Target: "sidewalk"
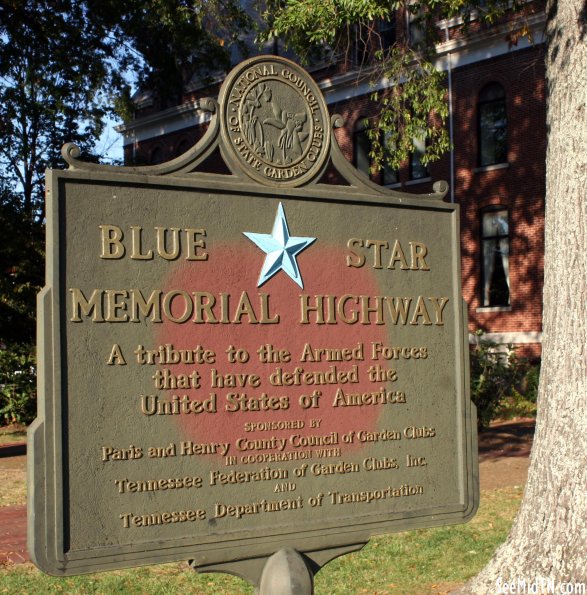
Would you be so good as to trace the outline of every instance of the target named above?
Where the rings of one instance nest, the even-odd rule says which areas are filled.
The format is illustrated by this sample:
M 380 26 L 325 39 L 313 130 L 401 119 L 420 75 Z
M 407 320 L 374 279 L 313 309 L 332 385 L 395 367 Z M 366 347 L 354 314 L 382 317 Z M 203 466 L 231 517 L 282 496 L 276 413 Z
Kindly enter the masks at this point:
M 530 452 L 534 427 L 534 420 L 521 420 L 513 422 L 503 422 L 492 427 L 479 435 L 480 489 L 496 489 L 512 485 L 525 484 L 528 466 L 528 456 Z M 0 566 L 8 564 L 19 564 L 29 561 L 26 545 L 26 523 L 27 517 L 26 506 L 0 507 Z M 24 443 L 19 445 L 7 445 L 0 447 L 0 460 L 5 456 L 13 457 L 15 452 L 22 453 L 24 449 Z M 24 459 L 24 454 L 18 457 Z
M 8 506 L 0 507 L 0 566 L 7 564 L 20 564 L 29 561 L 26 543 L 27 523 L 27 513 L 25 504 L 18 506 Z M 11 471 L 20 468 L 24 471 L 26 464 L 26 442 L 21 442 L 0 445 L 0 467 L 5 467 Z
M 0 566 L 4 564 L 20 564 L 29 561 L 29 558 L 26 545 L 27 517 L 26 506 L 10 506 L 0 508 Z

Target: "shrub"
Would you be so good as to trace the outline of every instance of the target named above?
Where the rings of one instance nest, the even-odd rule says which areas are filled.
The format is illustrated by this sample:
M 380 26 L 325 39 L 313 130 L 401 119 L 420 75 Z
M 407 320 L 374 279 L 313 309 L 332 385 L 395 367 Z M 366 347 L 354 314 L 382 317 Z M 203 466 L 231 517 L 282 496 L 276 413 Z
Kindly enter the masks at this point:
M 526 373 L 524 381 L 524 396 L 526 400 L 536 404 L 537 401 L 538 391 L 540 371 L 540 363 L 529 367 Z
M 471 380 L 471 398 L 477 407 L 478 425 L 480 429 L 486 428 L 495 417 L 499 410 L 503 399 L 515 391 L 523 376 L 523 366 L 518 359 L 512 346 L 499 346 L 495 343 L 483 337 L 483 331 L 476 331 L 477 340 L 470 353 Z
M 0 350 L 0 425 L 16 423 L 28 424 L 33 420 L 36 414 L 36 372 L 35 349 L 34 345 L 26 344 L 15 344 L 8 346 L 3 346 Z

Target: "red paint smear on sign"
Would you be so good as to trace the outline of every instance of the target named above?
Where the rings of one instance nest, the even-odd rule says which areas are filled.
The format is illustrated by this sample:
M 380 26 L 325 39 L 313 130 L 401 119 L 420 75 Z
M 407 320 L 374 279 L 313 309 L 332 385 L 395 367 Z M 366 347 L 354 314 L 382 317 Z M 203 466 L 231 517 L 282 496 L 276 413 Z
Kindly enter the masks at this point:
M 181 324 L 166 320 L 158 334 L 159 345 L 171 344 L 174 349 L 195 349 L 199 345 L 216 353 L 215 363 L 193 365 L 179 364 L 167 366 L 173 374 L 191 374 L 195 368 L 201 374 L 201 387 L 197 389 L 170 389 L 159 392 L 159 398 L 166 399 L 175 394 L 201 400 L 216 396 L 217 412 L 185 413 L 178 417 L 183 439 L 200 443 L 231 442 L 230 454 L 251 454 L 278 452 L 276 448 L 257 446 L 248 450 L 238 450 L 236 443 L 239 439 L 254 440 L 287 439 L 283 452 L 306 449 L 305 439 L 334 440 L 343 453 L 362 448 L 362 443 L 343 443 L 343 435 L 354 430 L 375 430 L 382 405 L 333 406 L 338 388 L 347 393 L 366 393 L 393 388 L 384 382 L 370 382 L 367 373 L 368 368 L 378 363 L 385 367 L 385 363 L 371 361 L 371 342 L 386 342 L 385 326 L 356 324 L 315 324 L 316 314 L 309 313 L 310 324 L 301 324 L 301 295 L 332 295 L 338 298 L 345 295 L 378 295 L 377 284 L 368 269 L 347 269 L 345 252 L 336 248 L 314 245 L 297 257 L 304 284 L 303 290 L 281 270 L 258 289 L 256 284 L 265 255 L 251 244 L 237 243 L 233 245 L 215 246 L 206 262 L 182 264 L 168 279 L 166 291 L 208 292 L 218 299 L 213 311 L 220 318 L 220 293 L 230 294 L 230 320 L 243 292 L 247 292 L 258 318 L 261 310 L 259 294 L 268 294 L 269 317 L 279 316 L 279 324 L 251 324 L 247 315 L 242 315 L 240 324 L 194 323 L 192 318 Z M 354 383 L 311 385 L 273 386 L 269 378 L 280 370 L 292 373 L 297 367 L 306 372 L 332 372 L 334 366 L 337 372 L 349 373 L 356 365 L 359 382 Z M 258 411 L 226 411 L 228 393 L 243 395 L 248 399 L 261 399 L 264 393 L 277 402 L 289 402 L 289 407 Z M 346 349 L 362 351 L 363 360 L 335 361 L 300 361 L 305 350 L 310 349 Z M 261 362 L 257 351 L 268 344 L 276 352 L 286 350 L 291 356 L 290 361 Z M 272 429 L 247 431 L 248 424 L 294 421 L 302 428 Z M 216 376 L 245 385 L 236 387 L 211 387 L 211 379 L 214 369 Z M 226 353 L 230 346 L 235 348 L 246 362 L 229 363 Z M 311 403 L 314 390 L 321 393 L 313 402 L 319 406 L 301 407 L 300 400 Z M 249 384 L 254 376 L 260 377 L 260 386 L 254 387 Z M 175 315 L 181 315 L 181 300 L 179 310 Z

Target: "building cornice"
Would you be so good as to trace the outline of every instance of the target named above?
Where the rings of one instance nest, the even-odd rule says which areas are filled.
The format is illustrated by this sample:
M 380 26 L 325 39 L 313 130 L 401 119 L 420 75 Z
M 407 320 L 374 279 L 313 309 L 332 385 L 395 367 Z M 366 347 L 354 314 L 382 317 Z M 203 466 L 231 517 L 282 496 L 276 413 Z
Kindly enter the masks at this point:
M 529 18 L 527 22 L 530 34 L 519 39 L 517 44 L 513 45 L 506 38 L 509 31 L 508 26 L 497 27 L 490 34 L 486 33 L 474 35 L 458 40 L 453 40 L 441 43 L 436 46 L 436 54 L 435 66 L 440 72 L 480 62 L 519 51 L 542 45 L 544 41 L 546 16 L 543 12 Z M 319 85 L 324 94 L 328 104 L 340 102 L 375 91 L 390 87 L 389 79 L 382 78 L 374 85 L 369 79 L 367 70 L 362 82 L 357 82 L 357 72 L 352 72 L 339 75 L 320 81 Z
M 201 124 L 207 122 L 210 118 L 210 114 L 201 110 L 201 102 L 197 100 L 183 103 L 180 105 L 121 124 L 115 127 L 116 131 L 123 135 L 126 144 L 168 134 L 185 128 Z
M 529 344 L 542 344 L 542 332 L 536 331 L 529 331 L 527 332 L 500 332 L 484 333 L 481 340 L 484 340 L 492 342 L 498 345 L 505 345 L 512 344 L 516 345 Z M 469 343 L 473 345 L 479 343 L 479 337 L 475 334 L 469 332 Z
M 521 37 L 515 46 L 507 40 L 508 26 L 497 27 L 490 33 L 477 34 L 457 40 L 446 41 L 437 45 L 437 58 L 434 64 L 439 71 L 446 71 L 538 46 L 544 43 L 544 35 L 546 20 L 545 12 L 541 12 L 528 18 L 526 23 L 530 32 L 529 36 Z M 115 130 L 123 135 L 123 144 L 127 146 L 159 137 L 207 122 L 210 118 L 210 113 L 201 111 L 199 101 L 192 101 L 116 126 Z M 320 80 L 318 84 L 324 94 L 327 104 L 334 104 L 390 87 L 389 79 L 382 78 L 375 85 L 367 79 L 369 73 L 365 69 L 365 75 L 359 82 L 356 70 Z

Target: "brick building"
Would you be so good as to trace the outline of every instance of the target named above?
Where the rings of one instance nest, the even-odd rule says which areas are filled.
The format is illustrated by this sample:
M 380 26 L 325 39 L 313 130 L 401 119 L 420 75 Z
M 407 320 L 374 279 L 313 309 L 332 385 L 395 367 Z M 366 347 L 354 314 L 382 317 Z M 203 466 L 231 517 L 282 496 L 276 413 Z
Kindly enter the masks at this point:
M 480 329 L 496 343 L 517 343 L 520 353 L 533 357 L 540 355 L 542 320 L 542 299 L 544 236 L 546 129 L 544 46 L 542 39 L 545 20 L 543 11 L 538 10 L 526 20 L 533 43 L 523 36 L 513 42 L 507 20 L 491 29 L 472 26 L 464 36 L 456 20 L 438 22 L 439 41 L 436 46 L 437 68 L 446 72 L 447 95 L 449 103 L 449 129 L 453 149 L 440 160 L 424 167 L 419 161 L 417 152 L 399 171 L 386 170 L 373 176 L 374 180 L 387 186 L 417 193 L 430 192 L 433 181 L 444 179 L 450 184 L 448 200 L 461 204 L 462 264 L 463 292 L 468 306 L 469 328 L 472 333 Z M 128 163 L 159 163 L 173 158 L 189 149 L 203 134 L 208 116 L 198 109 L 200 99 L 214 91 L 195 82 L 185 89 L 180 105 L 160 106 L 148 93 L 136 95 L 136 119 L 118 128 L 124 137 L 125 159 Z M 309 70 L 320 84 L 331 113 L 340 113 L 346 125 L 335 133 L 346 157 L 369 176 L 369 143 L 363 124 L 374 110 L 370 97 L 372 87 L 356 83 L 352 61 L 347 56 L 344 61 L 325 62 Z M 409 18 L 400 16 L 385 33 L 391 36 L 411 34 Z

